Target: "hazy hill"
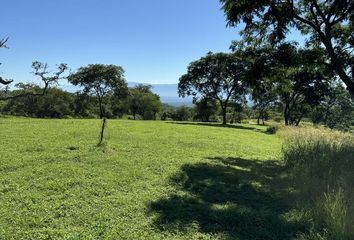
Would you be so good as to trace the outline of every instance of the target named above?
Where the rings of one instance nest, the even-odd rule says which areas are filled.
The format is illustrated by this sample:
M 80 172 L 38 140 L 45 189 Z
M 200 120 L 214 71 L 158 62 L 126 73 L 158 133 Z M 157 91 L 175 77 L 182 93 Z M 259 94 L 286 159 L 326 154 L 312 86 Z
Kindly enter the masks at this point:
M 148 84 L 152 86 L 152 88 L 153 92 L 159 95 L 161 99 L 161 102 L 171 105 L 175 106 L 188 105 L 193 105 L 191 97 L 185 98 L 181 98 L 178 96 L 177 87 L 178 89 L 178 84 Z M 61 88 L 66 91 L 71 92 L 75 92 L 79 90 L 79 88 L 75 86 L 66 84 L 64 85 L 60 85 Z M 128 87 L 133 87 L 140 83 L 132 82 L 128 82 Z
M 180 98 L 178 95 L 177 87 L 178 89 L 178 84 L 148 84 L 152 86 L 152 88 L 153 92 L 159 95 L 161 99 L 161 102 L 166 103 L 170 105 L 176 106 L 185 105 L 192 105 L 192 99 L 191 97 L 185 98 Z M 128 82 L 128 87 L 133 87 L 140 83 L 132 82 Z

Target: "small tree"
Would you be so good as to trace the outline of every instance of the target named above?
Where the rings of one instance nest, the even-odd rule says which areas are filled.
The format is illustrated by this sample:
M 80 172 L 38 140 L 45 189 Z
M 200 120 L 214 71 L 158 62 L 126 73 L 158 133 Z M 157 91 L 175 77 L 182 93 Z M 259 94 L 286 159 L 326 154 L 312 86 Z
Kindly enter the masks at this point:
M 0 76 L 0 100 L 6 100 L 23 97 L 28 96 L 43 96 L 49 87 L 58 83 L 58 80 L 62 78 L 61 76 L 68 68 L 66 64 L 60 64 L 58 67 L 58 71 L 51 75 L 48 69 L 48 64 L 39 62 L 40 61 L 36 61 L 32 63 L 33 73 L 34 75 L 39 77 L 44 85 L 41 89 L 36 85 L 33 89 L 34 84 L 30 84 L 31 88 L 28 87 L 24 89 L 31 89 L 31 91 L 16 91 L 16 94 L 12 94 L 15 93 L 8 90 L 11 83 L 13 83 L 13 79 L 4 79 Z M 7 48 L 6 44 L 9 38 L 5 38 L 0 40 L 0 48 Z M 17 85 L 21 88 L 26 84 L 20 83 Z M 1 86 L 5 86 L 5 88 L 1 90 Z M 39 91 L 32 91 L 37 90 Z
M 188 72 L 180 78 L 178 87 L 179 95 L 183 97 L 188 96 L 193 96 L 195 101 L 200 97 L 206 98 L 205 97 L 217 100 L 219 103 L 222 111 L 223 121 L 223 125 L 227 124 L 227 118 L 226 116 L 228 103 L 232 98 L 236 99 L 243 95 L 245 90 L 242 84 L 242 76 L 245 69 L 245 65 L 243 61 L 234 54 L 220 53 L 208 53 L 206 57 L 204 57 L 197 61 L 191 63 L 188 68 Z
M 5 91 L 0 92 L 0 100 L 6 100 L 24 97 L 31 96 L 43 96 L 49 88 L 57 84 L 59 80 L 64 78 L 62 75 L 68 68 L 67 64 L 63 64 L 58 65 L 56 72 L 52 73 L 49 70 L 48 64 L 37 61 L 32 63 L 33 74 L 39 78 L 44 85 L 40 87 L 39 85 L 19 83 L 15 85 L 18 89 L 17 91 L 8 91 L 8 88 L 5 89 Z M 9 86 L 14 80 L 4 80 L 1 78 L 3 85 Z
M 127 84 L 124 77 L 124 71 L 122 67 L 113 65 L 93 64 L 87 65 L 89 66 L 79 68 L 77 72 L 72 74 L 68 77 L 68 81 L 74 85 L 83 87 L 84 93 L 89 94 L 95 95 L 97 97 L 99 104 L 99 115 L 101 119 L 105 117 L 105 112 L 104 101 L 106 96 L 116 94 L 114 95 L 124 96 L 127 91 Z
M 153 119 L 156 120 L 156 116 L 159 111 L 160 111 L 161 107 L 160 97 L 152 92 L 152 85 L 139 84 L 133 88 L 129 89 L 129 95 L 126 101 L 130 111 L 133 116 L 134 120 L 136 120 L 136 115 L 138 114 L 145 120 L 149 120 Z

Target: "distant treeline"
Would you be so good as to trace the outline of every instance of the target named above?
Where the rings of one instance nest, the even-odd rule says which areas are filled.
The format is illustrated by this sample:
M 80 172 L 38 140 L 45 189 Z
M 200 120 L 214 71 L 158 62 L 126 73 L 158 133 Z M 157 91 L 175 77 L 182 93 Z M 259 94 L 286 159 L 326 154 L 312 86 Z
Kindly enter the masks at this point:
M 134 120 L 153 120 L 196 121 L 219 121 L 219 110 L 217 104 L 213 101 L 204 99 L 196 103 L 196 107 L 181 106 L 177 107 L 162 103 L 159 96 L 153 93 L 150 85 L 140 84 L 136 86 L 128 89 L 128 94 L 124 97 L 118 97 L 113 94 L 105 96 L 104 100 L 105 116 L 109 118 L 126 118 Z M 83 92 L 71 93 L 58 88 L 53 87 L 46 90 L 46 94 L 40 97 L 31 95 L 15 98 L 0 102 L 0 110 L 1 114 L 6 115 L 21 116 L 39 118 L 99 118 L 99 102 L 97 97 Z M 23 92 L 22 88 L 9 93 L 15 96 Z M 33 86 L 32 92 L 39 92 L 40 88 L 37 86 Z M 28 86 L 26 86 L 26 91 L 29 91 Z
M 137 120 L 188 121 L 217 122 L 222 121 L 222 112 L 216 100 L 207 98 L 203 98 L 195 102 L 195 106 L 181 106 L 177 107 L 162 103 L 159 96 L 153 93 L 149 85 L 141 84 L 128 89 L 128 94 L 123 98 L 119 98 L 114 95 L 109 95 L 104 98 L 105 114 L 108 118 L 116 119 L 121 118 Z M 42 118 L 99 118 L 99 103 L 97 97 L 81 92 L 73 93 L 67 92 L 59 88 L 49 88 L 44 96 L 39 97 L 35 96 L 25 96 L 20 98 L 16 98 L 1 102 L 0 109 L 2 115 L 9 115 Z M 329 98 L 307 112 L 302 118 L 308 122 L 316 124 L 323 124 L 329 127 L 344 130 L 350 129 L 354 124 L 354 105 L 348 93 L 342 87 L 338 87 L 335 99 Z M 251 120 L 258 121 L 260 125 L 267 121 L 283 122 L 285 104 L 279 102 L 264 109 L 262 105 L 254 104 L 251 106 L 245 101 L 242 103 L 231 102 L 227 105 L 227 118 L 230 123 L 237 123 L 248 122 Z M 14 90 L 13 95 L 17 92 L 23 90 Z

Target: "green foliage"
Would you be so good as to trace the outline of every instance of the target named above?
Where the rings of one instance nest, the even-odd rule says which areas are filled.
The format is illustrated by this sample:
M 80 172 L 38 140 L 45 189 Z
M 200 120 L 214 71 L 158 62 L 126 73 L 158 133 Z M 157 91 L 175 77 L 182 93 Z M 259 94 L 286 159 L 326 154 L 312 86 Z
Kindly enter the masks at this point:
M 354 102 L 350 94 L 342 85 L 337 83 L 337 84 L 333 86 L 330 92 L 325 97 L 321 104 L 315 108 L 313 112 L 312 119 L 315 124 L 323 124 L 332 129 L 336 129 L 345 131 L 349 131 L 352 124 L 352 120 L 354 119 Z
M 333 78 L 333 73 L 326 62 L 324 50 L 318 47 L 311 47 L 299 48 L 296 44 L 292 43 L 283 42 L 274 46 L 266 43 L 255 46 L 246 46 L 241 42 L 233 42 L 232 49 L 235 54 L 247 60 L 247 66 L 244 80 L 247 84 L 253 102 L 253 106 L 257 113 L 257 123 L 264 122 L 268 117 L 269 110 L 279 105 L 283 106 L 281 110 L 284 114 L 285 125 L 299 125 L 302 119 L 310 114 L 313 108 L 318 105 L 323 98 L 329 91 L 328 87 Z
M 169 117 L 173 120 L 176 121 L 188 121 L 192 119 L 193 113 L 193 109 L 189 107 L 185 106 L 181 106 L 176 108 L 170 113 Z
M 2 102 L 0 109 L 1 113 L 10 115 L 35 117 L 40 118 L 62 118 L 66 117 L 87 118 L 97 118 L 97 109 L 99 106 L 99 101 L 97 96 L 79 92 L 74 94 L 72 93 L 66 92 L 58 88 L 48 88 L 45 95 L 40 97 L 36 96 L 28 95 L 12 99 Z M 111 93 L 106 95 L 101 99 L 104 104 L 106 118 L 122 118 L 124 114 L 130 114 L 134 108 L 133 107 L 132 103 L 136 102 L 137 104 L 136 114 L 141 114 L 142 118 L 146 120 L 156 120 L 157 115 L 160 111 L 161 107 L 161 103 L 158 95 L 152 93 L 149 87 L 149 92 L 140 92 L 135 88 L 130 90 L 130 95 L 126 99 Z M 17 91 L 20 93 L 23 91 L 32 92 L 38 92 L 42 89 L 32 89 L 38 87 L 27 84 L 19 86 L 24 89 L 12 91 L 14 95 L 18 95 Z
M 354 197 L 352 190 L 354 186 L 354 176 L 353 172 L 354 166 L 353 158 L 354 154 L 354 139 L 353 135 L 321 130 L 301 129 L 301 132 L 292 133 L 284 148 L 284 160 L 286 165 L 290 170 L 298 186 L 300 194 L 298 204 L 302 205 L 312 215 L 314 231 L 319 233 L 326 232 L 324 239 L 354 239 L 354 209 L 352 204 Z M 302 237 L 305 239 L 313 239 L 310 237 Z
M 39 96 L 26 95 L 19 98 L 15 98 L 4 101 L 0 109 L 3 114 L 19 116 L 27 116 L 39 118 L 64 118 L 68 117 L 89 118 L 97 118 L 97 98 L 84 94 L 77 93 L 73 94 L 62 90 L 58 88 L 48 88 L 43 96 L 39 97 Z M 35 86 L 25 85 L 25 91 L 30 92 L 38 92 L 43 90 L 33 90 L 30 88 L 39 88 Z M 16 95 L 21 94 L 22 90 L 16 90 L 11 94 Z
M 73 108 L 74 113 L 73 117 L 91 118 L 95 118 L 97 115 L 97 100 L 94 96 L 90 96 L 86 94 L 81 93 L 77 93 L 73 95 L 74 101 L 74 110 Z
M 20 98 L 15 99 L 11 99 L 2 107 L 2 112 L 6 114 L 15 115 L 35 117 L 44 118 L 62 118 L 74 115 L 73 109 L 74 103 L 74 99 L 72 94 L 68 93 L 56 88 L 51 88 L 46 90 L 46 94 L 42 97 L 32 96 L 24 96 Z M 17 95 L 17 91 L 14 91 L 13 95 Z M 33 90 L 36 91 L 42 91 L 40 90 Z
M 122 67 L 113 65 L 93 64 L 87 65 L 89 66 L 79 68 L 77 72 L 72 74 L 68 77 L 68 81 L 72 84 L 76 86 L 80 86 L 84 88 L 83 92 L 87 94 L 96 96 L 98 100 L 99 104 L 99 113 L 101 118 L 106 117 L 105 103 L 104 103 L 107 95 L 114 95 L 118 97 L 125 97 L 127 92 L 127 84 L 124 78 L 124 71 Z
M 354 44 L 352 33 L 354 29 L 354 2 L 350 0 L 344 0 L 322 1 L 318 0 L 304 1 L 297 0 L 293 1 L 274 0 L 264 1 L 259 0 L 251 1 L 227 0 L 220 0 L 227 18 L 229 26 L 235 26 L 244 23 L 242 34 L 246 42 L 256 46 L 263 42 L 269 42 L 273 45 L 283 42 L 294 27 L 304 35 L 307 45 L 314 47 L 322 45 L 325 48 L 327 61 L 339 77 L 346 85 L 349 91 L 354 95 L 354 76 L 353 72 L 354 60 L 353 52 Z
M 243 85 L 242 78 L 245 67 L 245 62 L 240 58 L 234 54 L 220 53 L 208 53 L 206 57 L 203 57 L 199 60 L 193 62 L 189 65 L 187 74 L 184 75 L 180 78 L 178 88 L 179 95 L 183 97 L 188 96 L 193 96 L 195 100 L 199 97 L 214 99 L 219 103 L 222 111 L 223 119 L 223 124 L 227 124 L 226 112 L 229 101 L 232 99 L 238 100 L 245 93 L 245 89 Z
M 216 100 L 207 98 L 202 98 L 202 99 L 196 102 L 195 104 L 196 114 L 194 117 L 195 120 L 199 120 L 203 122 L 208 122 L 212 119 L 213 115 L 215 120 L 215 115 L 216 115 L 218 111 L 218 104 Z
M 275 134 L 279 131 L 280 127 L 279 125 L 270 125 L 272 126 L 268 126 L 266 130 L 266 133 L 271 134 Z
M 161 104 L 159 95 L 153 93 L 150 85 L 139 84 L 136 87 L 129 89 L 129 95 L 125 102 L 129 109 L 131 114 L 132 114 L 135 121 L 137 113 L 145 120 L 156 120 L 157 114 L 161 109 Z

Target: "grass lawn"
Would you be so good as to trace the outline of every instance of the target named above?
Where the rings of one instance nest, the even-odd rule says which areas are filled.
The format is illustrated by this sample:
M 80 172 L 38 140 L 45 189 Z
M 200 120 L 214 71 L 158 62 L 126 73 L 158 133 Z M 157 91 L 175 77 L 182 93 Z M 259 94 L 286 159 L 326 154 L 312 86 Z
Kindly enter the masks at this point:
M 281 139 L 279 135 L 265 135 L 265 128 L 252 125 L 241 125 L 226 127 L 209 124 L 129 121 L 108 120 L 107 142 L 104 147 L 96 148 L 100 124 L 100 120 L 48 120 L 17 118 L 0 118 L 0 239 L 290 239 L 306 227 L 300 222 L 291 206 L 292 191 L 284 176 L 282 167 L 278 163 L 281 147 Z

